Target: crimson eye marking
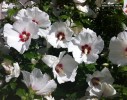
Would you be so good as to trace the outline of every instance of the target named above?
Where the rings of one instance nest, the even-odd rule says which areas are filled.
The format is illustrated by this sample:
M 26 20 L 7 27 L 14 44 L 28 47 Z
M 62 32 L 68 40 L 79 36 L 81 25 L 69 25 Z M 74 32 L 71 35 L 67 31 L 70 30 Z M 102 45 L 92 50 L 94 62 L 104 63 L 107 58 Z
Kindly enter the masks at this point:
M 57 64 L 56 68 L 55 69 L 57 73 L 63 72 L 63 65 L 61 64 Z
M 29 39 L 30 35 L 30 33 L 25 31 L 24 31 L 19 35 L 20 41 L 25 42 Z
M 97 77 L 93 77 L 91 80 L 91 81 L 93 85 L 94 86 L 95 86 L 99 85 L 100 79 Z
M 89 54 L 91 50 L 91 47 L 87 44 L 86 44 L 82 46 L 81 45 L 82 53 Z
M 65 34 L 62 32 L 57 32 L 59 33 L 55 36 L 59 39 L 57 40 L 64 40 L 65 38 Z

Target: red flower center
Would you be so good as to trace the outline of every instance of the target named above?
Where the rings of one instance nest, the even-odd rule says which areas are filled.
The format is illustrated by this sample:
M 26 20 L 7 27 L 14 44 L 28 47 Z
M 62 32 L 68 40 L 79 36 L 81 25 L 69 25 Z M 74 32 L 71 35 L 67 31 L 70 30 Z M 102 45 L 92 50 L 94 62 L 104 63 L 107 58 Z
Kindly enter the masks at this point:
M 124 54 L 127 58 L 127 46 L 124 51 Z
M 38 24 L 38 20 L 37 22 L 34 18 L 32 21 L 36 23 L 37 24 Z
M 64 73 L 63 70 L 63 65 L 61 64 L 57 64 L 56 68 L 55 69 L 57 73 Z
M 91 47 L 87 44 L 86 44 L 82 46 L 81 45 L 82 53 L 87 54 L 89 54 L 91 50 Z
M 19 35 L 20 41 L 25 42 L 29 39 L 30 35 L 30 33 L 25 31 L 24 31 Z
M 59 39 L 57 40 L 64 40 L 65 38 L 65 34 L 62 32 L 57 32 L 59 33 L 55 36 Z
M 92 81 L 93 86 L 95 86 L 99 85 L 100 79 L 97 77 L 95 77 L 91 79 L 91 83 Z

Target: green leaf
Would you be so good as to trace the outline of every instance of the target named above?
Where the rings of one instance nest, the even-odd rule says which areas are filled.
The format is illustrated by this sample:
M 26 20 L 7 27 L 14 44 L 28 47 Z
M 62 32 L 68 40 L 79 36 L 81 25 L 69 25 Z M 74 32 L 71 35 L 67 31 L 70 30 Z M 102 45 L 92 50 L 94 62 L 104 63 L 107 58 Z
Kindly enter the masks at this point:
M 119 67 L 119 72 L 127 72 L 127 66 L 121 66 L 123 67 Z
M 16 93 L 16 95 L 20 96 L 21 97 L 27 96 L 26 95 L 26 91 L 23 89 L 18 89 Z

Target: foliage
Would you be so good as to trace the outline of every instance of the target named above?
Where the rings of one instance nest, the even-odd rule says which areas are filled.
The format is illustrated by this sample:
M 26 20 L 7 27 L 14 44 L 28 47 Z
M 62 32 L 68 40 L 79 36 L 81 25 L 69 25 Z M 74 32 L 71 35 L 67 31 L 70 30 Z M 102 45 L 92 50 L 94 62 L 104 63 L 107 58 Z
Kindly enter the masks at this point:
M 99 8 L 96 12 L 97 13 L 97 17 L 93 18 L 92 16 L 86 16 L 85 13 L 78 11 L 73 1 L 71 0 L 56 0 L 57 4 L 56 3 L 56 7 L 60 12 L 61 13 L 57 16 L 53 10 L 53 7 L 51 3 L 51 0 L 42 0 L 37 4 L 41 10 L 47 12 L 52 23 L 58 21 L 65 21 L 68 19 L 72 19 L 77 26 L 79 25 L 94 30 L 96 33 L 102 37 L 105 43 L 105 47 L 102 52 L 99 56 L 99 58 L 96 63 L 87 65 L 83 63 L 78 65 L 79 67 L 77 71 L 77 74 L 75 82 L 67 82 L 63 84 L 58 84 L 57 89 L 52 93 L 53 97 L 55 97 L 55 100 L 65 99 L 66 100 L 76 100 L 84 96 L 85 94 L 86 89 L 88 85 L 86 81 L 86 74 L 91 73 L 91 75 L 94 71 L 98 70 L 102 70 L 105 67 L 109 68 L 115 80 L 114 85 L 113 85 L 117 92 L 118 93 L 116 97 L 108 99 L 109 100 L 126 100 L 127 96 L 127 66 L 121 67 L 117 67 L 117 65 L 111 63 L 108 58 L 109 48 L 108 50 L 110 38 L 114 36 L 117 36 L 118 33 L 123 31 L 123 23 L 127 25 L 127 15 L 126 17 L 122 10 L 122 6 L 114 7 L 110 6 L 104 7 L 103 6 Z M 38 40 L 32 40 L 32 42 L 28 51 L 27 51 L 23 54 L 19 54 L 15 49 L 11 48 L 9 54 L 7 55 L 1 53 L 1 62 L 2 62 L 6 59 L 11 61 L 14 62 L 18 62 L 20 66 L 21 69 L 24 70 L 31 72 L 34 68 L 38 68 L 41 69 L 42 73 L 48 73 L 53 78 L 52 70 L 43 63 L 41 59 L 45 53 L 57 56 L 59 55 L 60 51 L 64 50 L 67 51 L 67 49 L 56 49 L 52 47 L 47 48 L 46 43 L 44 38 L 40 37 L 39 38 Z M 30 91 L 28 89 L 24 84 L 22 81 L 22 74 L 16 79 L 17 78 L 13 78 L 9 83 L 4 82 L 6 74 L 3 67 L 1 65 L 0 67 L 0 77 L 2 84 L 0 87 L 0 100 L 28 100 Z M 3 28 L 4 23 L 13 23 L 13 18 L 12 20 L 13 15 L 15 15 L 20 8 L 15 8 L 8 10 L 8 14 L 7 17 L 0 22 L 0 28 Z M 96 7 L 95 2 L 92 1 L 94 0 L 87 0 L 87 2 L 93 10 L 97 10 Z M 31 60 L 32 58 L 36 59 L 37 63 L 32 65 Z M 8 0 L 8 2 L 13 2 L 17 4 L 18 4 L 18 1 L 14 0 Z M 40 96 L 34 95 L 30 95 L 33 96 L 38 99 L 41 100 Z M 103 98 L 103 100 L 107 100 L 107 98 Z

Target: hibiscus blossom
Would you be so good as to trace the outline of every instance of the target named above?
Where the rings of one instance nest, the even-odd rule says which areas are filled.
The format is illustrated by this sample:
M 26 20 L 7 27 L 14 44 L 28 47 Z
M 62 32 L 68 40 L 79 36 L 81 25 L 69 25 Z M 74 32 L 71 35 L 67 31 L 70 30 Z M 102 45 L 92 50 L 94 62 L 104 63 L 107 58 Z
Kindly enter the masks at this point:
M 46 55 L 42 58 L 43 62 L 47 64 L 47 65 L 53 69 L 53 73 L 55 78 L 57 77 L 57 79 L 60 84 L 68 81 L 74 82 L 75 81 L 75 77 L 77 73 L 76 72 L 76 71 L 78 67 L 77 65 L 78 65 L 71 56 L 67 54 L 65 56 L 64 53 L 66 52 L 61 52 L 59 56 L 60 57 L 56 57 L 51 55 Z
M 109 48 L 110 52 L 109 53 L 109 58 L 111 62 L 118 65 L 119 66 L 123 65 L 127 65 L 127 32 L 125 31 L 122 32 L 117 35 L 117 37 L 112 37 L 110 41 Z
M 36 23 L 39 28 L 39 30 L 38 34 L 41 36 L 46 37 L 46 36 L 49 32 L 49 30 L 51 23 L 49 19 L 49 16 L 46 12 L 42 11 L 37 7 L 32 7 L 34 8 L 21 9 L 15 17 L 15 19 L 21 19 L 25 17 L 29 19 L 33 22 Z
M 38 27 L 34 24 L 36 23 L 33 23 L 27 19 L 25 18 L 26 19 L 16 21 L 13 25 L 7 24 L 5 24 L 3 33 L 5 38 L 7 38 L 4 40 L 6 40 L 8 45 L 11 47 L 15 48 L 16 50 L 22 54 L 27 50 L 28 50 L 29 46 L 31 42 L 32 37 L 33 39 L 37 39 L 38 37 L 37 33 L 38 31 Z
M 68 27 L 67 26 L 64 22 L 55 22 L 52 26 L 50 31 L 49 34 L 48 36 L 47 34 L 47 40 L 54 48 L 58 48 L 62 47 L 63 48 L 67 48 L 68 42 L 72 39 L 73 31 Z
M 104 82 L 108 83 L 109 84 L 113 84 L 114 80 L 109 70 L 107 69 L 109 68 L 104 67 L 106 68 L 102 68 L 104 69 L 100 72 L 101 71 L 95 71 L 92 75 L 90 74 L 86 74 L 87 78 L 86 81 L 87 81 L 89 86 L 92 87 L 96 87 L 100 84 Z
M 3 66 L 5 70 L 8 75 L 6 75 L 6 77 L 5 81 L 8 82 L 13 78 L 16 77 L 16 78 L 19 77 L 20 73 L 20 68 L 18 63 L 16 62 L 17 63 L 13 63 L 13 67 L 12 65 L 5 62 L 1 64 L 3 65 L 1 66 Z
M 73 39 L 68 45 L 68 52 L 72 52 L 73 56 L 76 62 L 77 61 L 79 63 L 85 62 L 86 64 L 95 63 L 98 58 L 98 54 L 103 50 L 104 44 L 104 43 L 100 36 L 98 36 L 97 38 L 96 33 L 89 29 L 88 28 L 86 29 L 82 28 L 84 29 L 74 38 Z
M 99 98 L 103 96 L 104 97 L 108 97 L 112 96 L 116 94 L 116 90 L 114 89 L 112 85 L 114 81 L 114 80 L 111 74 L 110 75 L 110 70 L 109 72 L 108 68 L 104 68 L 101 72 L 99 71 L 94 72 L 93 75 L 87 74 L 87 78 L 86 81 L 87 81 L 89 86 L 86 91 L 89 92 L 90 97 L 91 96 L 97 96 Z
M 29 89 L 30 88 L 38 95 L 46 96 L 46 97 L 51 95 L 52 92 L 56 89 L 57 85 L 55 81 L 50 79 L 50 76 L 47 74 L 42 74 L 41 70 L 36 68 L 35 67 L 31 73 L 30 73 L 26 71 L 22 71 L 23 77 L 23 81 L 26 85 Z

